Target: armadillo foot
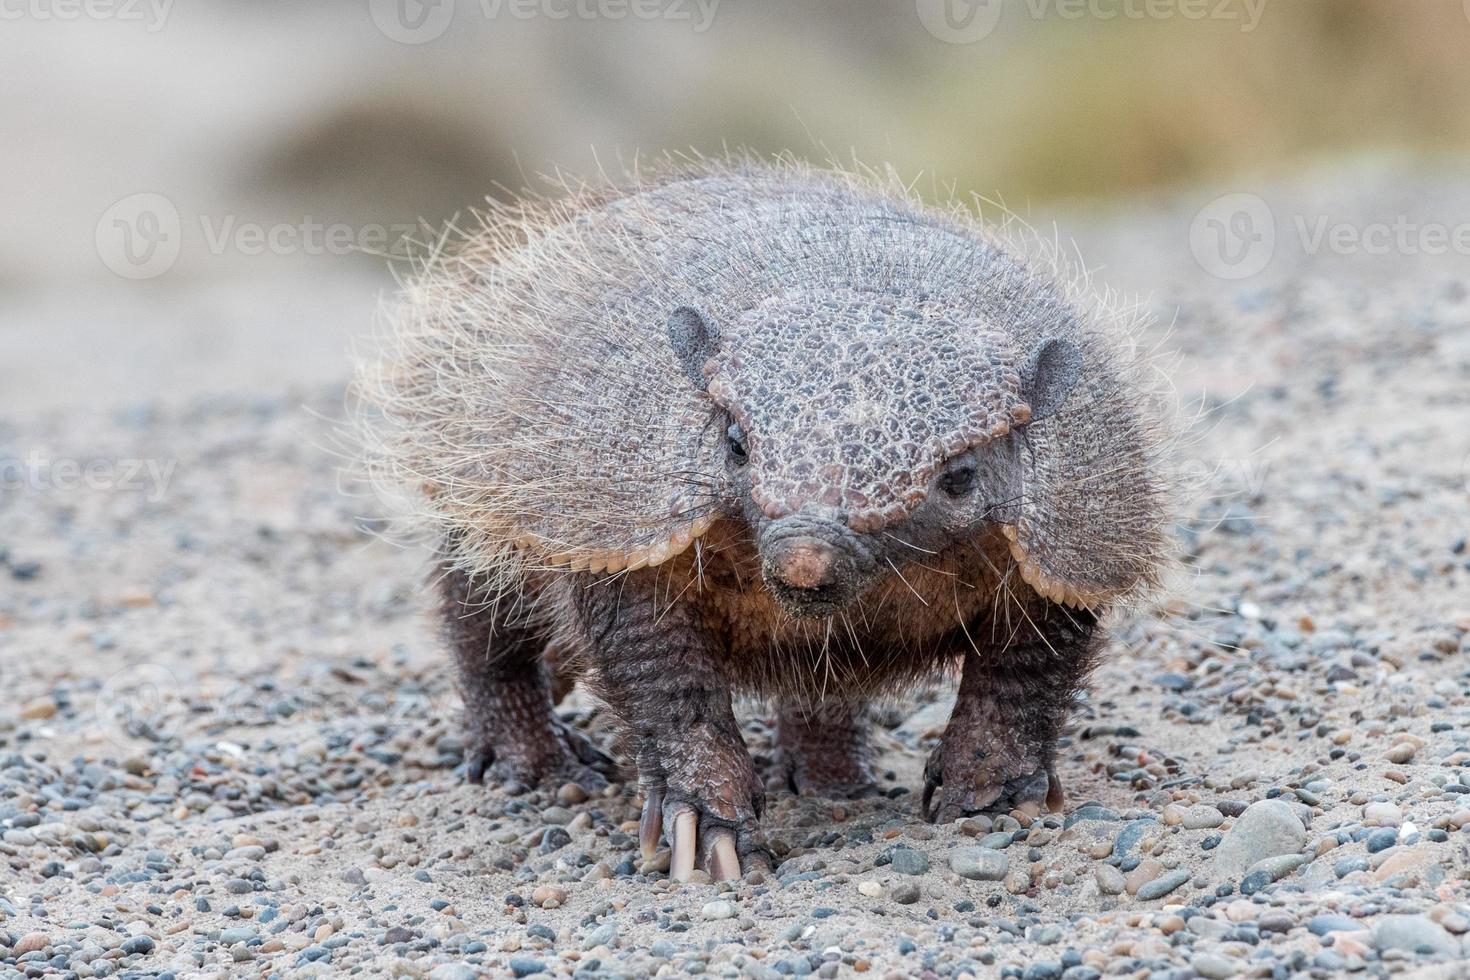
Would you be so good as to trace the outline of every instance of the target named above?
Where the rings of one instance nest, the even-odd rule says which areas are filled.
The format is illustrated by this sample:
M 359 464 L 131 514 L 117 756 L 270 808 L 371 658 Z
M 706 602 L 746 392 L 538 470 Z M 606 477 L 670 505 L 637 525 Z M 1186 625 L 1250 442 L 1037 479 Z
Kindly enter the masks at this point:
M 737 879 L 757 871 L 770 871 L 771 856 L 760 838 L 753 815 L 748 820 L 732 821 L 716 815 L 692 800 L 673 798 L 666 789 L 656 788 L 647 792 L 640 820 L 640 842 L 643 855 L 648 858 L 656 851 L 661 835 L 666 833 L 671 851 L 669 874 L 673 880 L 687 881 L 696 867 L 704 870 L 716 881 Z
M 553 789 L 567 782 L 573 782 L 590 791 L 602 789 L 617 775 L 616 763 L 582 734 L 557 719 L 543 731 L 511 733 L 503 732 L 500 738 L 485 737 L 467 753 L 467 775 L 470 782 L 491 784 L 512 796 L 537 788 Z
M 925 816 L 930 822 L 944 823 L 975 814 L 1008 814 L 1019 810 L 1033 817 L 1045 810 L 1059 811 L 1064 803 L 1064 793 L 1059 779 L 1053 771 L 1039 768 L 1006 778 L 989 767 L 980 767 L 977 771 L 945 774 L 940 750 L 936 750 L 925 769 L 925 784 L 921 805 Z
M 777 751 L 772 775 L 776 784 L 786 786 L 799 795 L 829 799 L 859 799 L 879 792 L 874 776 L 872 762 L 874 753 L 869 742 L 863 707 L 838 704 L 811 710 L 783 709 L 777 719 Z
M 640 824 L 640 840 L 645 857 L 653 855 L 662 834 L 671 848 L 670 878 L 686 882 L 696 867 L 703 868 L 715 880 L 735 879 L 757 870 L 769 870 L 772 861 L 760 834 L 758 820 L 764 808 L 764 794 L 744 747 L 738 740 L 685 738 L 646 745 L 639 759 L 644 804 Z

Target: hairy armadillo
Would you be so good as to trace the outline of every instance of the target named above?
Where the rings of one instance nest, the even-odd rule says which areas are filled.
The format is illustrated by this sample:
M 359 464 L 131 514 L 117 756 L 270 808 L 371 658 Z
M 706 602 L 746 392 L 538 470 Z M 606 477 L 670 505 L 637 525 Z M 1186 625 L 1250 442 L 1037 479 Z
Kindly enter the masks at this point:
M 445 617 L 467 709 L 473 776 L 523 786 L 574 780 L 591 788 L 614 774 L 608 756 L 554 714 L 547 651 L 577 671 L 622 724 L 643 793 L 642 845 L 649 851 L 666 835 L 676 879 L 699 865 L 725 879 L 768 860 L 758 829 L 764 794 L 731 708 L 732 692 L 752 693 L 774 703 L 780 777 L 798 792 L 832 796 L 874 792 L 865 704 L 956 665 L 962 674 L 951 721 L 927 765 L 923 807 L 932 819 L 1061 802 L 1055 744 L 1098 653 L 1101 614 L 1155 584 L 1167 558 L 1167 507 L 1159 419 L 1146 389 L 1147 366 L 1117 315 L 1047 252 L 1029 257 L 960 209 L 925 209 L 892 179 L 740 160 L 697 164 L 549 199 L 494 207 L 479 230 L 436 252 L 409 284 L 383 353 L 360 376 L 373 415 L 369 464 L 385 485 L 407 489 L 438 541 Z

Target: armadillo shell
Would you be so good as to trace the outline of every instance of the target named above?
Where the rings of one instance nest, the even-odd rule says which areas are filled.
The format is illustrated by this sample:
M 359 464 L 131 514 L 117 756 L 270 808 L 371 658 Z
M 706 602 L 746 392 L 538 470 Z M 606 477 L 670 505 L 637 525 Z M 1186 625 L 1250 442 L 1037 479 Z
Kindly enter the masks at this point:
M 868 288 L 918 295 L 1009 333 L 1020 351 L 1051 335 L 1071 339 L 1083 352 L 1083 378 L 1060 413 L 1028 427 L 1030 450 L 1018 523 L 1007 530 L 1021 575 L 1041 594 L 1076 605 L 1098 605 L 1153 580 L 1164 558 L 1156 436 L 1131 385 L 1136 373 L 1102 314 L 1087 311 L 1052 277 L 1036 274 L 966 218 L 924 211 L 903 194 L 848 175 L 744 163 L 710 164 L 615 191 L 583 192 L 560 204 L 498 208 L 485 217 L 485 228 L 454 252 L 436 256 L 409 290 L 380 367 L 362 385 L 382 411 L 374 469 L 395 483 L 432 487 L 428 518 L 465 542 L 460 553 L 476 572 L 500 577 L 528 567 L 611 572 L 659 564 L 684 551 L 709 527 L 721 506 L 725 424 L 674 361 L 663 327 L 670 310 L 689 303 L 723 323 L 778 291 Z

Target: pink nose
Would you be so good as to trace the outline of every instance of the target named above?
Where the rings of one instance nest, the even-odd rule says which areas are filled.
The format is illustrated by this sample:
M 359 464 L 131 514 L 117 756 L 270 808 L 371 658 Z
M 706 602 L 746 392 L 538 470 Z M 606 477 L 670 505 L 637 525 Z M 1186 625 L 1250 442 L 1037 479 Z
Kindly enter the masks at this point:
M 835 581 L 838 555 L 835 547 L 816 539 L 805 538 L 783 541 L 774 562 L 778 576 L 787 584 L 798 589 L 815 589 L 830 585 Z

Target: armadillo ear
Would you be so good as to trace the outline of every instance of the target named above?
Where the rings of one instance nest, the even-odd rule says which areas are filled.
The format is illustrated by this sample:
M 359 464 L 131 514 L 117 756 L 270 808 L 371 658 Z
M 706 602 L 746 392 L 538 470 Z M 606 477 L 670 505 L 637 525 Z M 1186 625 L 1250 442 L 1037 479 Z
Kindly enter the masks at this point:
M 1081 352 L 1073 342 L 1057 338 L 1045 338 L 1034 349 L 1022 371 L 1022 391 L 1031 410 L 1031 422 L 1043 419 L 1058 411 L 1080 379 L 1082 364 Z
M 718 329 L 697 309 L 690 306 L 681 306 L 672 311 L 667 322 L 669 342 L 676 358 L 695 387 L 701 390 L 708 390 L 708 380 L 704 374 L 704 363 L 714 355 L 719 339 Z

